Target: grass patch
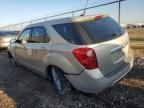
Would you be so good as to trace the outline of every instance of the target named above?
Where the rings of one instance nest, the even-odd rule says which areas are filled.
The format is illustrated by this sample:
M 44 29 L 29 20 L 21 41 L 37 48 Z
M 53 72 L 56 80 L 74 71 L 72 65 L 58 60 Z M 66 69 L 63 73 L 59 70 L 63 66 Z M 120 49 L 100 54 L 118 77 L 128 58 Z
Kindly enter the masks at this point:
M 141 28 L 137 29 L 131 29 L 127 30 L 129 34 L 130 40 L 131 41 L 144 41 L 144 28 Z
M 130 42 L 130 46 L 134 49 L 144 49 L 144 28 L 139 28 L 137 29 L 131 29 L 127 30 L 129 34 Z

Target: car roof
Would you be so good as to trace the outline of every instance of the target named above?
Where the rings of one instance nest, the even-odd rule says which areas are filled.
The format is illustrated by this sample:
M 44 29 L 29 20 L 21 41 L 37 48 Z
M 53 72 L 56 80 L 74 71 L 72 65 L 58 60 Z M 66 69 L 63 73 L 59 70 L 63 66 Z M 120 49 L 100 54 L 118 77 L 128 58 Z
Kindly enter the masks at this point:
M 64 23 L 75 22 L 77 22 L 83 19 L 92 18 L 96 17 L 97 16 L 108 16 L 106 15 L 96 14 L 98 15 L 92 15 L 78 16 L 74 16 L 63 18 L 61 18 L 50 20 L 45 21 L 31 24 L 25 27 L 25 29 L 29 28 L 43 25 L 47 26 L 48 25 L 52 25 Z

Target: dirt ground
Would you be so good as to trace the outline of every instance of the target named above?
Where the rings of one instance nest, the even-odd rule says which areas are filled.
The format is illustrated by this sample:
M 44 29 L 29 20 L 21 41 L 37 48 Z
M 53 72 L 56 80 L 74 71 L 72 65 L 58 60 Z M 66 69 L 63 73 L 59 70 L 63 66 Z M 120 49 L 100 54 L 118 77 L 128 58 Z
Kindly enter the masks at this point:
M 99 94 L 86 94 L 76 90 L 74 90 L 68 94 L 63 96 L 58 96 L 53 89 L 53 85 L 47 80 L 31 72 L 31 71 L 21 67 L 14 67 L 9 61 L 5 53 L 0 53 L 0 108 L 144 108 L 144 55 L 144 51 L 142 50 L 139 50 L 135 51 L 135 60 L 133 69 L 130 71 L 126 77 L 113 87 L 104 91 Z

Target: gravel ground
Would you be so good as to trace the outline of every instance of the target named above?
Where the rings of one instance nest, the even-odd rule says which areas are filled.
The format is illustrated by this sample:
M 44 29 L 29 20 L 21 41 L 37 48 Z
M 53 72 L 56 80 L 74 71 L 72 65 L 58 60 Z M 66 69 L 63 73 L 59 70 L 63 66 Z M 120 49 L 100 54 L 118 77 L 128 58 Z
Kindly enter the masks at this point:
M 117 84 L 111 88 L 108 89 L 104 91 L 99 94 L 86 94 L 76 90 L 74 90 L 68 94 L 63 96 L 58 96 L 53 89 L 53 85 L 47 80 L 31 72 L 31 71 L 21 67 L 14 67 L 11 63 L 10 65 L 9 61 L 4 53 L 0 53 L 0 108 L 144 108 L 144 62 L 143 55 L 144 51 L 135 51 L 136 55 L 137 55 L 135 59 L 134 66 L 133 68 L 126 77 Z

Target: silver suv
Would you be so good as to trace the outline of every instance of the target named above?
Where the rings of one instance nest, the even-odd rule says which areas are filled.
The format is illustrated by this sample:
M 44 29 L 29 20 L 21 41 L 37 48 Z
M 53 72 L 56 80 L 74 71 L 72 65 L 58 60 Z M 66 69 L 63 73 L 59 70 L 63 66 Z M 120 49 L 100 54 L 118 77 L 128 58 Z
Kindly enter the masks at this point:
M 13 62 L 15 64 L 19 64 L 24 66 L 45 77 L 50 79 L 53 83 L 56 90 L 59 94 L 64 94 L 70 90 L 72 86 L 77 89 L 84 92 L 91 93 L 96 93 L 101 91 L 104 89 L 112 86 L 126 75 L 130 70 L 133 64 L 133 58 L 132 54 L 128 54 L 129 52 L 129 38 L 127 32 L 110 17 L 105 15 L 93 15 L 89 16 L 82 16 L 65 18 L 48 21 L 43 22 L 30 25 L 25 28 L 21 33 L 18 38 L 9 45 L 8 51 L 9 57 Z

